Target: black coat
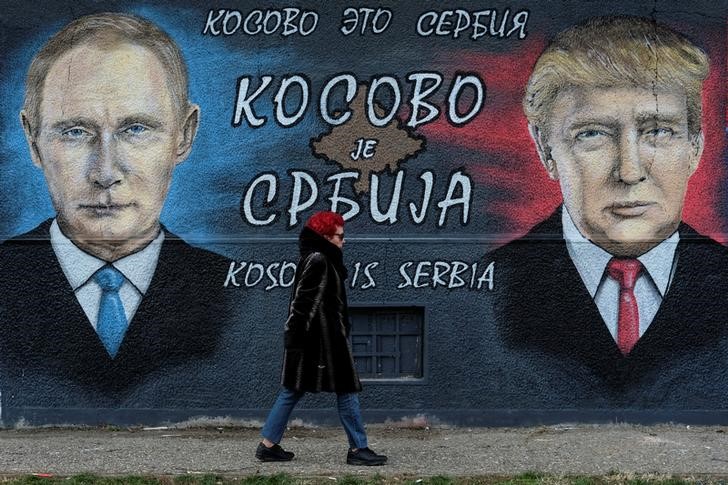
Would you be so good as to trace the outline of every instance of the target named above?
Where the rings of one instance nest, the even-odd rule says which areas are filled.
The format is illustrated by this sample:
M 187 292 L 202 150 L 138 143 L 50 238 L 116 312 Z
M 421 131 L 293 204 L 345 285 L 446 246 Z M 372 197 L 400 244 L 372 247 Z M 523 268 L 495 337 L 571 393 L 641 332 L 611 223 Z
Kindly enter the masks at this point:
M 304 227 L 299 240 L 301 257 L 297 268 L 285 331 L 285 350 L 282 381 L 283 386 L 296 391 L 349 393 L 361 391 L 361 385 L 356 372 L 348 340 L 350 327 L 344 281 L 346 274 L 341 250 L 311 229 Z
M 532 229 L 528 235 L 491 253 L 489 259 L 495 262 L 496 288 L 493 294 L 501 344 L 509 355 L 513 375 L 505 381 L 520 384 L 526 406 L 572 408 L 650 407 L 671 408 L 726 408 L 725 398 L 728 387 L 728 308 L 725 297 L 728 286 L 728 249 L 714 241 L 698 234 L 684 223 L 679 226 L 680 240 L 676 250 L 677 264 L 672 282 L 653 321 L 627 357 L 620 353 L 567 251 L 563 237 L 560 210 Z
M 50 421 L 101 419 L 107 410 L 130 408 L 156 410 L 230 406 L 230 402 L 217 402 L 215 396 L 229 394 L 226 390 L 242 365 L 239 354 L 227 351 L 236 337 L 234 319 L 225 317 L 243 311 L 239 293 L 223 286 L 230 263 L 226 258 L 189 245 L 167 231 L 152 281 L 130 324 L 116 358 L 109 357 L 72 290 L 50 244 L 49 228 L 52 221 L 47 221 L 34 230 L 0 245 L 0 382 L 3 418 L 7 423 L 21 417 L 38 421 L 49 415 Z M 94 414 L 78 414 L 94 408 Z

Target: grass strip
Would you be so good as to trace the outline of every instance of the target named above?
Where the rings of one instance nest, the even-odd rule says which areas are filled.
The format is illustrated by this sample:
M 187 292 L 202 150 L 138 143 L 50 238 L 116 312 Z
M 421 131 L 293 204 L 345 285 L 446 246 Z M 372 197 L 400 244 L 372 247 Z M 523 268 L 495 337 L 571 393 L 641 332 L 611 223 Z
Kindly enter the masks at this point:
M 173 476 L 139 476 L 133 475 L 112 477 L 89 474 L 83 474 L 66 477 L 58 476 L 37 476 L 1 477 L 0 482 L 4 485 L 168 485 L 728 485 L 728 477 L 699 476 L 691 477 L 677 477 L 650 475 L 641 476 L 625 475 L 615 472 L 602 476 L 560 476 L 531 472 L 510 476 L 482 476 L 460 477 L 437 476 L 420 478 L 411 476 L 357 476 L 347 475 L 339 477 L 295 477 L 285 474 L 244 476 L 240 477 L 221 476 L 213 474 Z

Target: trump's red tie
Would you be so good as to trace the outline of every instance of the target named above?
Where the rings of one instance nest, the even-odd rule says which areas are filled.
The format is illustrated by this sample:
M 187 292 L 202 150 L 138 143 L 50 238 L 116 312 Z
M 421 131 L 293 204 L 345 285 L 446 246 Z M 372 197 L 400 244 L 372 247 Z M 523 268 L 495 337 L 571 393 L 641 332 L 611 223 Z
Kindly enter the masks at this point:
M 607 265 L 607 271 L 610 277 L 617 281 L 620 285 L 619 298 L 619 313 L 617 335 L 617 345 L 624 356 L 629 354 L 639 338 L 639 311 L 634 289 L 638 277 L 642 269 L 642 265 L 639 260 L 630 258 L 612 258 Z

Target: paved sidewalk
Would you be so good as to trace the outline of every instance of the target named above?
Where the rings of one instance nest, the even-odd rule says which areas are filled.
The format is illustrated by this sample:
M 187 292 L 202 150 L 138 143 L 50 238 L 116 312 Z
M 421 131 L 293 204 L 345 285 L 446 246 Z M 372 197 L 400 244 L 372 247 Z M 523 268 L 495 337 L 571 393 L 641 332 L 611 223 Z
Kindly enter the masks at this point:
M 370 447 L 390 456 L 390 464 L 383 467 L 353 467 L 345 464 L 346 444 L 343 431 L 338 428 L 291 428 L 281 444 L 297 454 L 293 462 L 280 464 L 259 463 L 253 456 L 258 440 L 258 430 L 253 428 L 145 429 L 113 431 L 101 429 L 28 429 L 0 431 L 0 474 L 48 473 L 68 475 L 86 472 L 101 474 L 181 474 L 212 473 L 230 475 L 269 474 L 283 472 L 293 475 L 318 476 L 353 474 L 368 474 L 426 476 L 441 474 L 455 476 L 494 474 L 515 474 L 527 471 L 539 471 L 560 475 L 602 475 L 610 472 L 671 475 L 706 474 L 728 476 L 728 428 L 720 427 L 593 425 L 514 428 L 397 429 L 380 425 L 369 427 Z

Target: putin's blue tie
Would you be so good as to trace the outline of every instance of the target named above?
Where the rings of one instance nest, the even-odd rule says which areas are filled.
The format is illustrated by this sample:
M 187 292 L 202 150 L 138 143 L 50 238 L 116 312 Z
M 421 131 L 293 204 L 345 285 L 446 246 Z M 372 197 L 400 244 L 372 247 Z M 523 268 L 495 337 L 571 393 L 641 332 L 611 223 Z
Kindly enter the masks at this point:
M 119 295 L 119 290 L 125 279 L 123 275 L 112 266 L 106 266 L 95 274 L 95 280 L 100 286 L 102 290 L 97 322 L 97 333 L 111 358 L 115 357 L 123 340 L 128 324 L 121 299 Z

